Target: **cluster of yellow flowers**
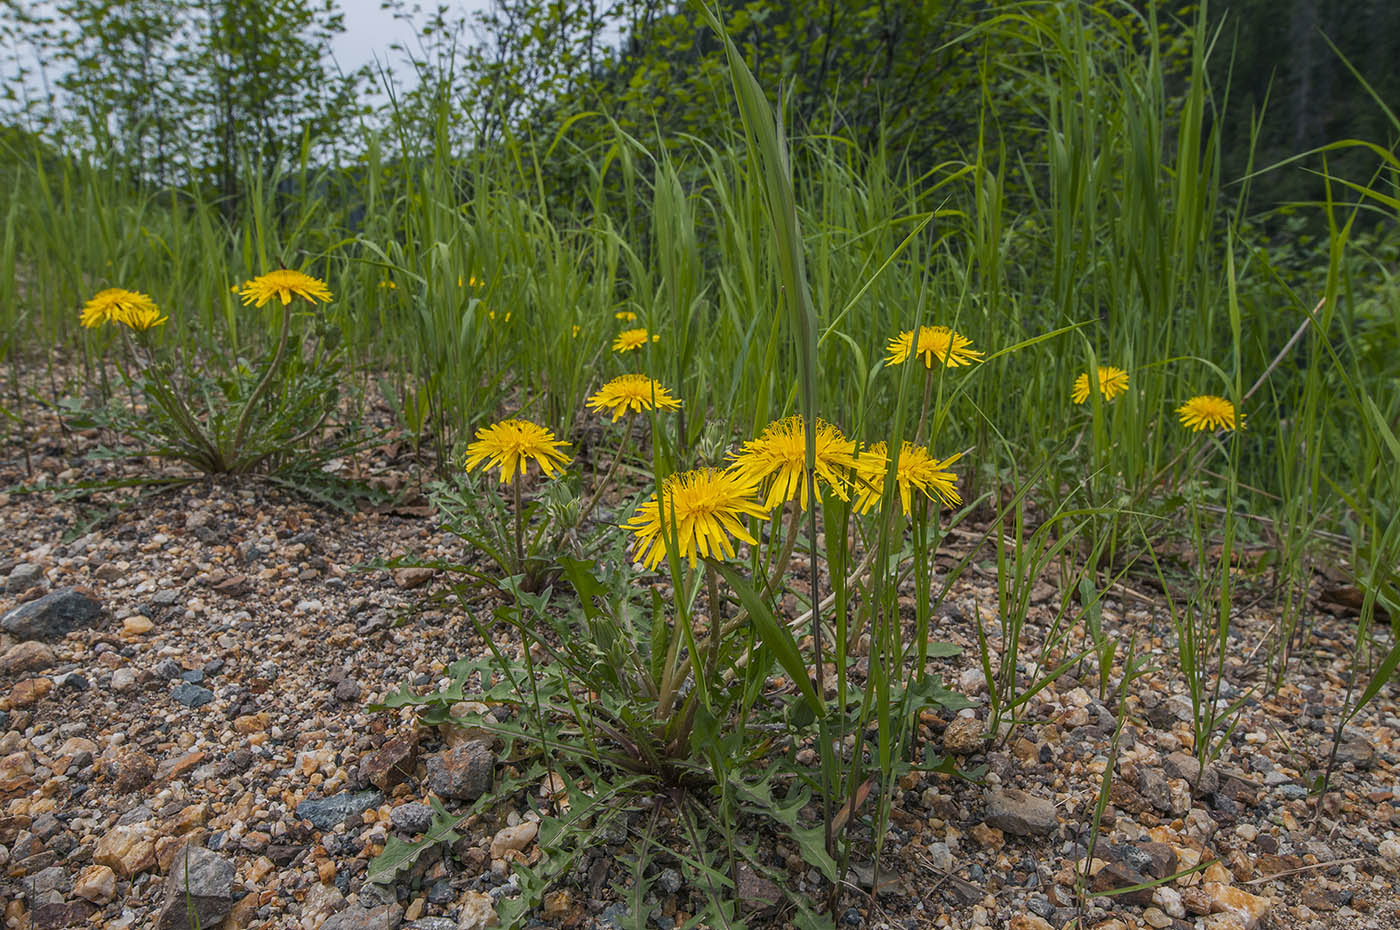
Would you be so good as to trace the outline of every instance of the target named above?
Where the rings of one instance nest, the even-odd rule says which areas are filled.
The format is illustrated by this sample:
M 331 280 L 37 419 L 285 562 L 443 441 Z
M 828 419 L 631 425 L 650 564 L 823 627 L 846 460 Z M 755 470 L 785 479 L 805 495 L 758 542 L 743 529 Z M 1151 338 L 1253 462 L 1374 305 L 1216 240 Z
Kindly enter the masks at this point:
M 1233 403 L 1227 399 L 1214 395 L 1196 395 L 1175 410 L 1182 424 L 1194 432 L 1205 430 L 1232 430 L 1243 426 L 1243 416 L 1237 417 Z M 1099 393 L 1105 402 L 1111 402 L 1128 389 L 1129 375 L 1124 369 L 1112 366 L 1097 366 L 1096 371 Z M 1071 398 L 1075 404 L 1083 404 L 1088 400 L 1090 393 L 1088 372 L 1082 372 L 1072 385 Z
M 79 319 L 84 328 L 95 328 L 110 322 L 117 322 L 137 331 L 145 331 L 168 322 L 168 316 L 162 316 L 155 302 L 146 294 L 118 288 L 109 288 L 101 291 L 84 305 Z M 314 305 L 317 300 L 328 302 L 333 298 L 325 282 L 295 270 L 278 269 L 231 288 L 242 297 L 244 305 L 256 304 L 259 308 L 275 297 L 286 307 L 294 297 L 303 298 Z
M 702 557 L 734 557 L 732 538 L 755 544 L 742 518 L 770 519 L 772 511 L 794 500 L 804 511 L 815 494 L 806 472 L 806 424 L 803 416 L 791 416 L 771 423 L 760 436 L 743 444 L 728 468 L 702 468 L 670 475 L 651 499 L 641 504 L 622 528 L 636 536 L 634 557 L 652 570 L 666 557 L 668 544 L 675 543 L 679 556 L 693 564 Z M 866 513 L 881 500 L 891 458 L 884 442 L 861 449 L 834 426 L 819 420 L 815 424 L 816 457 L 813 481 L 852 504 L 857 512 Z M 569 463 L 566 446 L 550 429 L 514 417 L 478 430 L 467 451 L 466 470 L 498 468 L 500 483 L 509 483 L 535 460 L 547 478 Z M 937 460 L 927 449 L 905 441 L 893 469 L 904 514 L 911 514 L 915 491 L 950 507 L 962 502 L 950 467 L 960 456 Z M 609 381 L 587 400 L 588 409 L 611 412 L 613 421 L 645 411 L 678 409 L 682 403 L 661 384 L 645 374 L 626 374 Z M 916 344 L 911 331 L 890 342 L 891 361 L 899 362 L 918 354 L 930 367 L 935 357 L 950 367 L 980 360 L 982 354 L 968 348 L 970 341 L 943 327 L 924 328 Z M 622 332 L 612 348 L 620 352 L 643 347 L 649 340 L 645 328 Z

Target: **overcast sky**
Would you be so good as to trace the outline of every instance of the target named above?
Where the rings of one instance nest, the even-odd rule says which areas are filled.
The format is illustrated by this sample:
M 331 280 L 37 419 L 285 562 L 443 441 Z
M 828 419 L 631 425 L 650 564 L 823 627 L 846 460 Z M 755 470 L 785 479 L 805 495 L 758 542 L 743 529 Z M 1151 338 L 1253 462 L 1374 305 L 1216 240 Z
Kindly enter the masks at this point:
M 339 0 L 339 5 L 344 14 L 346 30 L 334 43 L 334 53 L 343 70 L 349 71 L 364 64 L 372 64 L 377 56 L 381 62 L 388 63 L 396 57 L 388 50 L 395 43 L 400 43 L 413 50 L 417 49 L 414 29 L 381 8 L 380 0 Z M 491 0 L 458 0 L 451 4 L 454 11 L 474 12 L 488 7 Z M 429 0 L 425 0 L 425 6 L 434 6 Z

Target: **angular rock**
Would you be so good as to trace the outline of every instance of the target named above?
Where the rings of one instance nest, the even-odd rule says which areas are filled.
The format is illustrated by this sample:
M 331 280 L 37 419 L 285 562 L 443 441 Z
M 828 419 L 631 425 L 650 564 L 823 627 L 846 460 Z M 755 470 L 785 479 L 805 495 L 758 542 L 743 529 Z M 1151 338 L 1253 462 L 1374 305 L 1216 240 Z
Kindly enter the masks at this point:
M 108 767 L 108 774 L 114 778 L 114 790 L 119 794 L 124 795 L 139 791 L 150 784 L 155 774 L 156 762 L 152 756 L 138 750 L 133 750 L 126 753 Z
M 1113 845 L 1109 847 L 1109 852 L 1112 857 L 1130 868 L 1155 879 L 1163 879 L 1175 872 L 1178 858 L 1174 850 L 1166 843 L 1141 841 L 1134 843 Z
M 435 570 L 429 567 L 404 567 L 395 571 L 394 576 L 395 584 L 402 589 L 409 590 L 418 588 L 430 581 L 435 574 Z
M 1350 763 L 1357 769 L 1369 769 L 1374 766 L 1377 758 L 1376 750 L 1369 740 L 1360 734 L 1348 730 L 1337 748 L 1336 760 L 1338 764 Z
M 461 900 L 457 926 L 457 930 L 483 930 L 499 925 L 499 919 L 493 899 L 487 894 L 468 890 Z
M 106 865 L 90 865 L 80 874 L 74 886 L 74 894 L 96 905 L 104 905 L 115 899 L 116 889 L 116 876 L 114 871 Z
M 41 671 L 53 666 L 57 661 L 52 647 L 38 640 L 25 640 L 13 646 L 0 657 L 0 673 L 9 676 L 18 676 L 26 672 Z
M 412 802 L 393 808 L 390 815 L 391 822 L 395 828 L 411 835 L 423 833 L 431 826 L 434 812 L 429 805 L 418 802 Z
M 538 832 L 538 824 L 531 821 L 525 821 L 513 827 L 509 826 L 498 831 L 491 841 L 490 852 L 492 860 L 503 858 L 508 851 L 523 851 L 529 844 L 533 842 Z
M 984 819 L 986 823 L 1001 830 L 1005 833 L 1022 836 L 1042 835 L 1051 833 L 1059 825 L 1054 804 L 1050 801 L 1032 796 L 1018 789 L 1006 788 L 992 791 L 988 794 Z
M 1092 877 L 1091 890 L 1098 892 L 1106 892 L 1148 883 L 1149 879 L 1141 873 L 1119 862 L 1109 862 Z M 1142 888 L 1135 891 L 1112 895 L 1112 899 L 1142 907 L 1151 906 L 1153 889 L 1149 888 Z
M 361 764 L 360 773 L 363 780 L 386 792 L 411 777 L 417 761 L 418 740 L 411 736 L 401 736 L 391 740 L 365 758 Z
M 344 909 L 334 914 L 321 925 L 321 930 L 395 930 L 401 925 L 403 910 L 397 903 L 381 905 L 371 909 L 353 906 Z
M 182 680 L 171 690 L 171 697 L 180 704 L 193 709 L 212 702 L 215 694 L 209 689 Z
M 1269 899 L 1254 895 L 1236 887 L 1217 882 L 1206 882 L 1203 886 L 1204 893 L 1209 897 L 1211 913 L 1223 913 L 1234 917 L 1248 930 L 1266 926 L 1272 903 Z
M 17 607 L 0 618 L 0 628 L 23 639 L 57 640 L 76 630 L 92 628 L 102 614 L 101 606 L 93 599 L 71 587 L 61 589 Z
M 1163 768 L 1169 779 L 1181 778 L 1189 782 L 1194 797 L 1201 797 L 1214 794 L 1218 787 L 1218 775 L 1211 766 L 1206 766 L 1203 772 L 1198 760 L 1189 753 L 1180 751 L 1169 754 L 1163 761 Z
M 146 823 L 124 825 L 120 824 L 114 826 L 98 840 L 93 853 L 93 863 L 109 866 L 119 877 L 129 878 L 156 865 L 155 846 L 151 829 Z
M 343 822 L 353 815 L 361 813 L 372 807 L 377 807 L 385 797 L 378 791 L 351 792 L 347 791 L 327 798 L 303 801 L 296 806 L 296 814 L 298 818 L 311 821 L 315 828 L 323 831 L 332 829 L 335 825 Z
M 78 901 L 69 903 L 48 902 L 35 907 L 31 915 L 30 926 L 35 930 L 60 930 L 85 924 L 90 916 L 98 910 L 96 906 L 86 901 Z
M 43 579 L 43 570 L 41 566 L 33 563 L 18 563 L 10 572 L 5 581 L 4 589 L 6 594 L 17 594 L 22 593 L 41 583 Z
M 45 677 L 37 677 L 17 682 L 10 690 L 4 699 L 0 701 L 0 709 L 6 710 L 31 706 L 46 697 L 54 688 L 54 683 L 52 679 Z
M 235 866 L 232 862 L 205 848 L 187 845 L 175 856 L 172 870 L 165 884 L 165 903 L 157 919 L 156 930 L 192 930 L 217 926 L 232 909 Z
M 426 783 L 429 789 L 441 797 L 462 800 L 474 800 L 490 790 L 493 784 L 496 758 L 490 744 L 484 741 L 474 741 L 428 758 Z
M 746 864 L 741 864 L 738 869 L 736 896 L 742 912 L 749 913 L 776 905 L 782 900 L 782 890 L 772 881 L 760 875 Z

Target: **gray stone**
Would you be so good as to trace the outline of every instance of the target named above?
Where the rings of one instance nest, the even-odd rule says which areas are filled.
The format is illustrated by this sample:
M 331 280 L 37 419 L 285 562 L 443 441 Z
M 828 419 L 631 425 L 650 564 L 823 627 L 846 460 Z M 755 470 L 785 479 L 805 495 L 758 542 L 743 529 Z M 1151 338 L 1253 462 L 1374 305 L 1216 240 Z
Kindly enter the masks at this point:
M 1350 763 L 1358 769 L 1369 769 L 1375 765 L 1377 754 L 1375 748 L 1366 738 L 1358 733 L 1347 731 L 1337 749 L 1336 760 L 1338 764 Z
M 441 917 L 425 917 L 403 925 L 402 930 L 457 930 L 457 923 L 449 918 Z
M 346 677 L 337 683 L 334 692 L 335 700 L 345 703 L 350 703 L 358 700 L 362 691 L 361 687 L 354 679 Z
M 1145 767 L 1139 770 L 1137 790 L 1142 797 L 1157 810 L 1164 813 L 1169 812 L 1172 808 L 1172 803 L 1170 787 L 1166 776 L 1158 769 Z
M 298 818 L 311 821 L 314 827 L 320 830 L 329 830 L 350 817 L 382 803 L 384 796 L 378 791 L 351 792 L 347 791 L 327 798 L 303 801 L 296 806 L 296 814 Z
M 184 706 L 191 708 L 196 708 L 212 702 L 215 694 L 209 689 L 188 682 L 182 681 L 171 690 L 171 697 Z
M 192 930 L 217 926 L 231 910 L 234 901 L 233 890 L 235 867 L 232 862 L 205 848 L 187 845 L 176 855 L 172 869 L 165 886 L 165 903 L 157 919 L 156 930 Z
M 409 834 L 419 834 L 425 832 L 431 824 L 433 817 L 433 810 L 429 805 L 418 802 L 412 802 L 395 807 L 391 812 L 390 819 L 394 827 Z
M 6 594 L 15 594 L 22 593 L 41 583 L 43 579 L 43 571 L 41 566 L 31 563 L 20 563 L 13 568 L 7 577 L 4 588 Z
M 180 678 L 184 670 L 182 666 L 172 658 L 167 657 L 156 664 L 152 670 L 153 674 L 159 678 L 167 681 L 171 681 Z
M 91 598 L 71 588 L 63 588 L 13 609 L 0 618 L 0 628 L 23 639 L 57 640 L 76 630 L 92 628 L 102 613 L 101 606 Z
M 426 781 L 428 788 L 441 797 L 462 800 L 474 800 L 490 790 L 493 784 L 496 757 L 489 743 L 482 741 L 472 741 L 445 752 L 429 757 L 426 764 Z
M 1049 834 L 1057 827 L 1058 823 L 1054 804 L 1047 800 L 1035 797 L 1017 789 L 1007 788 L 991 791 L 987 798 L 985 820 L 987 824 L 1009 834 L 1025 836 Z
M 402 909 L 397 903 L 380 905 L 371 909 L 357 907 L 347 907 L 328 918 L 321 926 L 321 930 L 397 930 L 402 920 Z
M 1182 778 L 1190 783 L 1193 795 L 1198 798 L 1215 793 L 1219 783 L 1218 775 L 1211 766 L 1206 766 L 1203 772 L 1198 760 L 1189 753 L 1178 751 L 1167 756 L 1163 761 L 1163 768 L 1169 778 Z

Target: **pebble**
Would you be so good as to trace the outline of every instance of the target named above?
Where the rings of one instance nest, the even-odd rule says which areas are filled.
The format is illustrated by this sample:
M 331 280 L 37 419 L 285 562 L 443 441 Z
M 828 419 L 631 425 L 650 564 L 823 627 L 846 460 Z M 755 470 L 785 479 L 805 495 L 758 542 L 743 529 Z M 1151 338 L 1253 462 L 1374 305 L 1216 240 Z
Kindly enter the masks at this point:
M 390 820 L 394 827 L 411 835 L 420 834 L 428 830 L 432 822 L 434 814 L 433 810 L 429 805 L 418 802 L 412 802 L 394 807 L 390 815 Z
M 538 832 L 538 824 L 532 821 L 527 821 L 515 826 L 508 826 L 498 831 L 490 842 L 490 854 L 492 859 L 502 859 L 508 851 L 522 851 L 534 840 Z
M 92 628 L 102 615 L 102 607 L 90 597 L 70 587 L 55 591 L 13 609 L 0 618 L 0 628 L 22 639 L 57 640 L 76 630 Z
M 996 827 L 1005 833 L 1020 836 L 1042 835 L 1052 832 L 1058 824 L 1054 803 L 1047 800 L 1033 796 L 1021 790 L 1012 788 L 998 788 L 989 792 L 986 799 L 986 811 L 984 819 L 988 825 Z
M 481 930 L 499 925 L 499 920 L 494 901 L 490 895 L 472 891 L 467 891 L 461 900 L 457 930 Z
M 970 755 L 982 750 L 986 740 L 985 726 L 981 721 L 971 717 L 956 717 L 947 726 L 943 734 L 943 748 L 945 753 L 956 755 Z
M 207 688 L 187 682 L 181 680 L 171 691 L 171 697 L 180 704 L 190 708 L 197 708 L 213 702 L 215 697 L 214 692 Z
M 378 791 L 351 792 L 347 791 L 327 798 L 303 801 L 296 806 L 295 810 L 297 817 L 311 822 L 314 827 L 320 830 L 329 830 L 346 820 L 353 815 L 362 813 L 381 804 L 385 797 Z
M 74 884 L 74 894 L 98 905 L 105 905 L 114 899 L 116 894 L 116 874 L 110 866 L 100 864 L 87 866 L 79 875 Z

